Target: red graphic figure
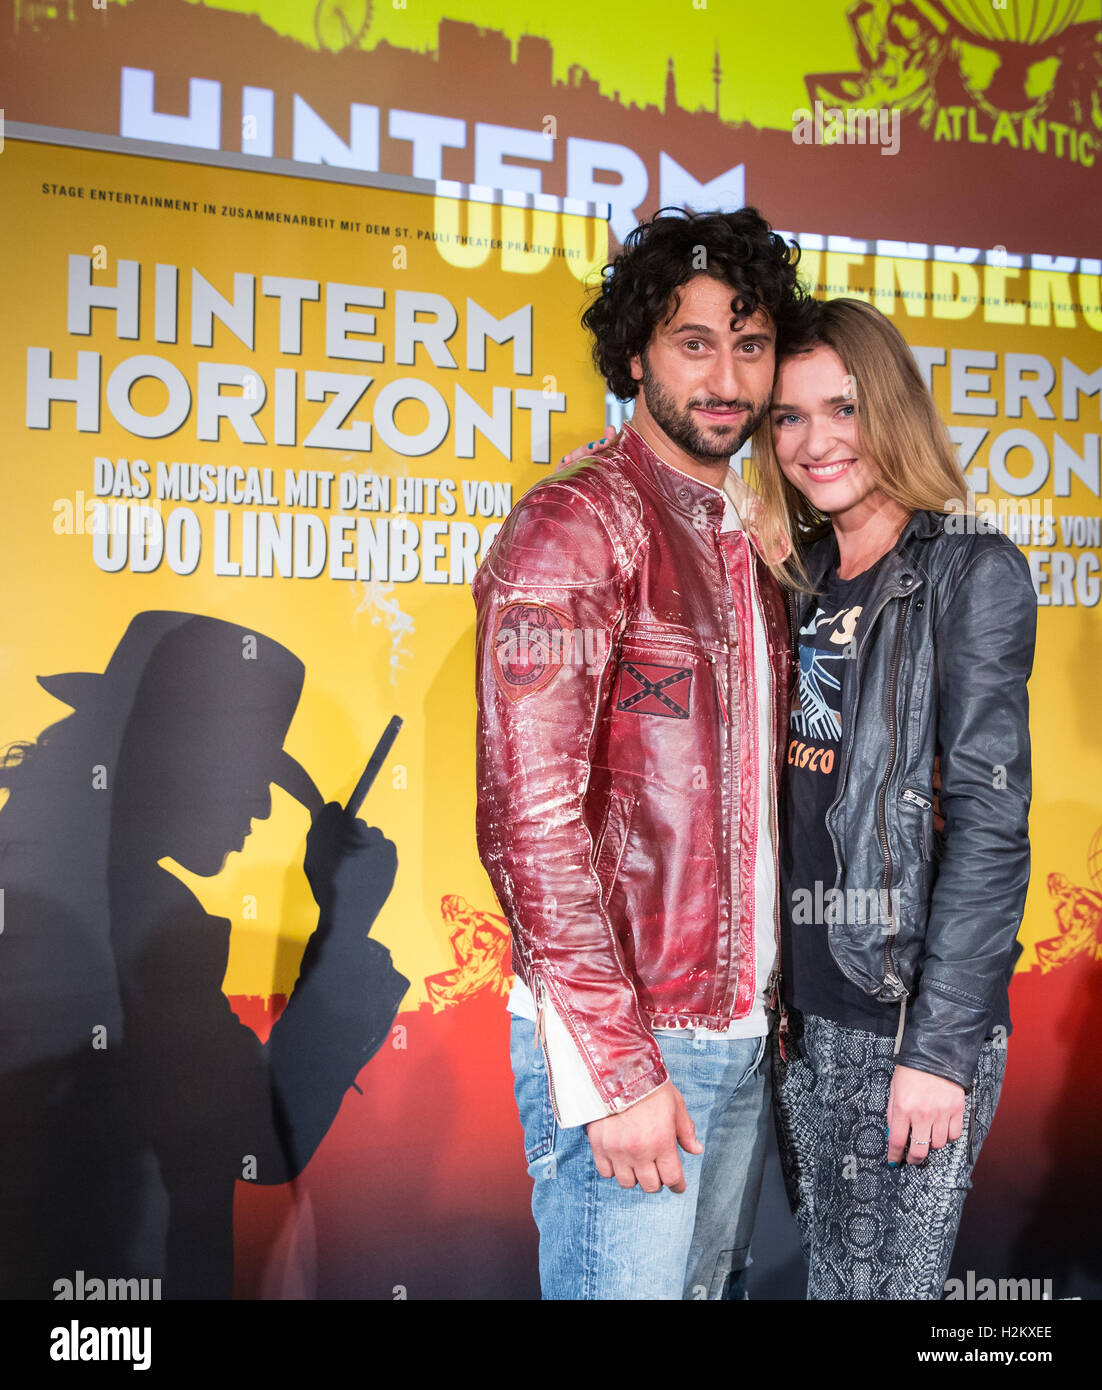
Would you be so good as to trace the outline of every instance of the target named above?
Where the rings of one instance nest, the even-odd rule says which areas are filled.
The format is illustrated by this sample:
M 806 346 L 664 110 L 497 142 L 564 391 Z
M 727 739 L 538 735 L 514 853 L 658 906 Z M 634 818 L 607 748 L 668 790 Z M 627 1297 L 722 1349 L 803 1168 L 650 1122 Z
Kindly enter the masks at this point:
M 892 106 L 904 112 L 922 111 L 926 121 L 937 108 L 972 102 L 995 118 L 1002 112 L 1033 116 L 1058 115 L 1078 129 L 1087 129 L 1086 111 L 1098 102 L 1100 72 L 1097 54 L 1096 23 L 1079 22 L 1084 0 L 1070 0 L 1039 23 L 1031 0 L 1010 0 L 1005 6 L 979 6 L 960 0 L 859 0 L 846 11 L 862 71 L 809 74 L 806 80 L 810 97 L 838 107 Z
M 1037 943 L 1035 949 L 1042 973 L 1046 973 L 1082 955 L 1094 961 L 1102 960 L 1102 893 L 1073 884 L 1064 874 L 1051 873 L 1047 880 L 1049 892 L 1055 900 L 1054 909 L 1060 932 L 1058 936 Z
M 445 895 L 440 902 L 444 921 L 459 923 L 449 940 L 457 964 L 455 968 L 426 978 L 425 983 L 433 1011 L 438 1012 L 467 1001 L 482 993 L 507 996 L 512 983 L 509 927 L 504 917 L 474 909 L 459 895 Z

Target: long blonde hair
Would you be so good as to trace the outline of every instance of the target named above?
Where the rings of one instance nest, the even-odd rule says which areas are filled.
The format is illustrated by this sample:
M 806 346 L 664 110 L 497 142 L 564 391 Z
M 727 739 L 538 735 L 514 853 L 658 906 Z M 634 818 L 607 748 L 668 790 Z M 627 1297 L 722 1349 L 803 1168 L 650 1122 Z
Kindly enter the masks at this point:
M 778 354 L 777 371 L 786 359 L 823 345 L 832 349 L 840 359 L 857 405 L 861 448 L 875 464 L 882 493 L 908 510 L 960 511 L 967 500 L 967 491 L 952 443 L 908 345 L 892 321 L 864 301 L 838 298 L 815 304 L 808 328 Z M 751 482 L 758 496 L 757 522 L 766 561 L 778 579 L 789 587 L 806 588 L 807 577 L 799 555 L 802 548 L 829 529 L 829 517 L 816 508 L 785 478 L 775 455 L 771 420 L 764 423 L 754 436 L 750 465 Z

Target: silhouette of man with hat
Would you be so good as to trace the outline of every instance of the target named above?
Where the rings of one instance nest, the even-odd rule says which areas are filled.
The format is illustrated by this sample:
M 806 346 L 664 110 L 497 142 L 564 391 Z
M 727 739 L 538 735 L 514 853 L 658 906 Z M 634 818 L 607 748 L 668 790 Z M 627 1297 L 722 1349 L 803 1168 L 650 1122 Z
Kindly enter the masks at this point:
M 259 633 L 213 618 L 178 612 L 143 612 L 133 619 L 103 673 L 40 677 L 42 686 L 75 710 L 30 744 L 9 751 L 0 778 L 10 795 L 0 814 L 0 873 L 6 907 L 0 950 L 0 1297 L 49 1297 L 60 1279 L 160 1277 L 166 1298 L 229 1297 L 233 1284 L 233 1194 L 237 1179 L 282 1184 L 302 1172 L 334 1119 L 347 1088 L 384 1041 L 409 983 L 368 933 L 392 886 L 398 862 L 393 844 L 322 795 L 282 746 L 302 690 L 305 667 L 289 650 Z M 293 991 L 266 1044 L 235 1017 L 223 992 L 231 923 L 207 914 L 190 889 L 158 862 L 167 856 L 198 875 L 214 875 L 271 808 L 272 782 L 293 794 L 313 815 L 303 864 L 320 912 Z

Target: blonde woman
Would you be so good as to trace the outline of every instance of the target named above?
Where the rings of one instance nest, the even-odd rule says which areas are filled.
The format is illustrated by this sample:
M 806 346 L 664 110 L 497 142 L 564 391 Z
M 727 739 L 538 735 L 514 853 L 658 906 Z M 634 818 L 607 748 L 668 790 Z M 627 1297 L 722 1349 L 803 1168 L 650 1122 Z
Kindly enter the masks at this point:
M 783 560 L 798 665 L 780 811 L 782 1014 L 775 1055 L 775 1111 L 786 1183 L 809 1263 L 808 1298 L 935 1299 L 941 1295 L 972 1170 L 999 1098 L 1010 1026 L 1006 996 L 1029 876 L 1028 811 L 1031 787 L 1027 692 L 1035 639 L 1036 600 L 1024 558 L 1007 538 L 967 512 L 965 490 L 949 439 L 908 347 L 889 319 L 863 302 L 841 299 L 814 306 L 805 330 L 779 360 L 770 425 L 755 437 L 754 480 L 760 496 L 759 526 Z M 934 822 L 934 762 L 940 764 L 940 829 Z

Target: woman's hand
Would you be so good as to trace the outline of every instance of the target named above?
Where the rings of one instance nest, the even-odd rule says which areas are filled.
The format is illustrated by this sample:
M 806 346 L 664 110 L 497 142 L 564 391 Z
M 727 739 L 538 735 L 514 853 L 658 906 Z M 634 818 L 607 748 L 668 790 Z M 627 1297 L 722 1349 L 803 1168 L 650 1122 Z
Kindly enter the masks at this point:
M 886 1115 L 888 1128 L 888 1160 L 890 1166 L 898 1166 L 907 1147 L 907 1162 L 913 1165 L 921 1164 L 932 1149 L 938 1149 L 961 1137 L 965 1102 L 965 1089 L 955 1082 L 914 1068 L 897 1065 L 893 1073 Z
M 611 426 L 607 426 L 602 436 L 597 440 L 578 447 L 560 460 L 560 466 L 573 463 L 584 457 L 601 453 L 615 444 L 618 438 L 618 433 Z

